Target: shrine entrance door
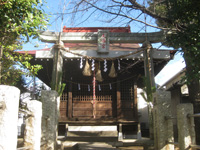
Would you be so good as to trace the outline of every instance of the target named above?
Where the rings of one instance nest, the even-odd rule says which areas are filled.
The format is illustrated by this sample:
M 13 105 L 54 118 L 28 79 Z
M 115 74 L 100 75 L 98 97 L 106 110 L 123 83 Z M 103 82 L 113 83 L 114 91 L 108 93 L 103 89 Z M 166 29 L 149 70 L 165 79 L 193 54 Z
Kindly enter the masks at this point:
M 72 116 L 73 118 L 84 119 L 100 119 L 102 118 L 107 119 L 116 117 L 116 88 L 115 84 L 110 84 L 113 83 L 108 81 L 100 82 L 101 83 L 96 82 L 95 89 L 95 101 L 94 98 L 94 86 L 91 82 L 84 80 L 86 81 L 77 81 L 75 82 L 79 84 L 73 84 L 72 89 L 72 104 L 73 102 L 72 109 Z

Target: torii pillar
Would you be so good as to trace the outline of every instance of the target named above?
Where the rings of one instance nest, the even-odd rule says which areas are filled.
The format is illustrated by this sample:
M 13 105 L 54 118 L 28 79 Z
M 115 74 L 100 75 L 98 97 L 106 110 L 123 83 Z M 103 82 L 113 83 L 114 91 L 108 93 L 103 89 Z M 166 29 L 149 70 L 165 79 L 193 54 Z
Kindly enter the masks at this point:
M 61 86 L 62 74 L 63 62 L 63 58 L 61 52 L 61 44 L 62 46 L 61 35 L 62 34 L 60 31 L 59 35 L 58 40 L 56 44 L 55 46 L 54 44 L 54 49 L 53 53 L 54 51 L 53 64 L 52 78 L 51 83 L 51 89 L 56 91 L 58 92 L 60 90 Z
M 152 53 L 152 47 L 150 42 L 149 41 L 145 41 L 142 46 L 142 48 L 145 48 L 143 54 L 144 54 L 143 58 L 144 56 L 144 63 L 145 79 L 146 89 L 147 99 L 153 102 L 153 88 L 155 88 L 154 70 L 154 67 Z M 148 107 L 149 111 L 149 129 L 150 139 L 154 139 L 153 123 L 153 119 L 152 108 L 151 109 L 149 105 Z

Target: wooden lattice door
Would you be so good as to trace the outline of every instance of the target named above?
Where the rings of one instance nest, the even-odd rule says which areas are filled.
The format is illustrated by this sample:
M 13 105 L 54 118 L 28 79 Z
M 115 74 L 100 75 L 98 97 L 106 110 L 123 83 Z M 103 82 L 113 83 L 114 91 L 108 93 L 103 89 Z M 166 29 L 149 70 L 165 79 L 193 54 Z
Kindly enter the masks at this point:
M 67 118 L 67 111 L 68 111 L 67 107 L 68 97 L 68 93 L 63 93 L 61 97 L 60 98 L 60 121 L 65 121 Z
M 74 84 L 73 87 L 73 96 L 72 94 L 73 100 L 72 98 L 73 104 L 73 112 L 72 114 L 73 118 L 77 118 L 81 119 L 90 118 L 96 119 L 103 118 L 110 118 L 116 116 L 115 110 L 116 106 L 115 101 L 116 89 L 115 85 L 109 84 L 108 80 L 107 82 L 105 81 L 101 83 L 97 83 L 95 87 L 96 97 L 95 106 L 94 108 L 93 97 L 93 87 L 91 83 L 91 79 L 90 81 L 76 81 L 76 83 L 81 83 L 79 84 Z M 94 118 L 94 114 L 95 112 L 95 116 Z
M 124 81 L 120 83 L 121 95 L 121 106 L 122 112 L 121 117 L 127 120 L 135 120 L 137 117 L 137 89 L 136 85 L 135 85 L 133 80 L 128 80 Z

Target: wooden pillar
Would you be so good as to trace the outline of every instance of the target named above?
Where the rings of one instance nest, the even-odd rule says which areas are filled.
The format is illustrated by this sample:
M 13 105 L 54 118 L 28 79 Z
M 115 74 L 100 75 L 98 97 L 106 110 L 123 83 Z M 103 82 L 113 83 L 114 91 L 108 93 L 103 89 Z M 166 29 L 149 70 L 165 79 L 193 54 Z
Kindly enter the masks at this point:
M 61 85 L 62 76 L 63 60 L 61 52 L 61 32 L 59 35 L 59 39 L 57 44 L 58 45 L 54 46 L 54 51 L 53 66 L 52 76 L 51 87 L 52 90 L 56 90 L 58 92 Z
M 144 42 L 142 47 L 147 49 L 144 50 L 144 65 L 145 73 L 147 88 L 151 88 L 150 89 L 146 89 L 148 90 L 146 91 L 151 90 L 152 87 L 156 86 L 155 85 L 154 72 L 154 68 L 152 54 L 152 47 L 150 43 L 151 42 L 146 41 L 145 44 Z
M 121 103 L 121 93 L 120 86 L 120 82 L 117 82 L 117 118 L 120 119 L 122 114 Z
M 137 105 L 138 101 L 137 96 L 137 83 L 134 83 L 134 116 L 138 122 L 138 109 Z
M 150 42 L 146 41 L 147 42 L 144 42 L 142 47 L 147 49 L 144 50 L 144 60 L 145 82 L 147 98 L 149 102 L 153 102 L 153 87 L 155 87 L 154 72 L 154 68 L 152 54 L 152 48 Z M 154 132 L 152 116 L 151 111 L 149 111 L 149 121 L 150 129 L 149 127 L 150 133 L 150 139 L 154 139 L 153 132 Z
M 69 119 L 72 118 L 72 109 L 73 105 L 72 98 L 72 84 L 73 83 L 69 82 L 69 86 L 68 97 L 68 117 Z

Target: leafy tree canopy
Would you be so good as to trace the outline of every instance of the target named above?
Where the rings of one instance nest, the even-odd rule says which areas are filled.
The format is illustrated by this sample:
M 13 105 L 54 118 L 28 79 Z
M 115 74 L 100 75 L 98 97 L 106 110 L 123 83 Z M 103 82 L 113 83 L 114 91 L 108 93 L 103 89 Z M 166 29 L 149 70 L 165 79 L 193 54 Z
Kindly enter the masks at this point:
M 14 50 L 22 48 L 22 44 L 29 41 L 29 38 L 33 37 L 38 35 L 38 30 L 43 30 L 47 24 L 47 16 L 42 8 L 43 6 L 42 0 L 1 0 L 0 3 L 0 53 L 0 75 L 1 83 L 8 83 L 4 81 L 13 76 L 17 77 L 16 74 L 20 75 L 25 72 L 14 69 L 13 66 L 16 62 L 19 62 L 29 69 L 31 73 L 35 74 L 35 73 L 42 67 L 37 65 L 33 66 L 30 65 L 29 61 L 32 57 L 27 55 L 23 56 L 14 52 Z M 7 84 L 11 84 L 13 83 L 9 83 Z
M 200 20 L 199 18 L 200 14 L 199 7 L 200 9 L 200 4 L 199 0 L 175 0 L 177 1 L 171 0 L 154 0 L 149 2 L 150 4 L 150 9 L 155 11 L 157 13 L 155 14 L 166 16 L 164 17 L 169 18 L 170 22 L 167 22 L 161 19 L 157 19 L 157 23 L 159 27 L 160 26 L 165 27 L 169 29 L 173 29 L 172 34 L 167 37 L 167 41 L 166 45 L 171 46 L 175 48 L 180 48 L 181 52 L 183 52 L 186 63 L 189 70 L 187 73 L 187 78 L 189 82 L 200 79 L 200 46 Z

